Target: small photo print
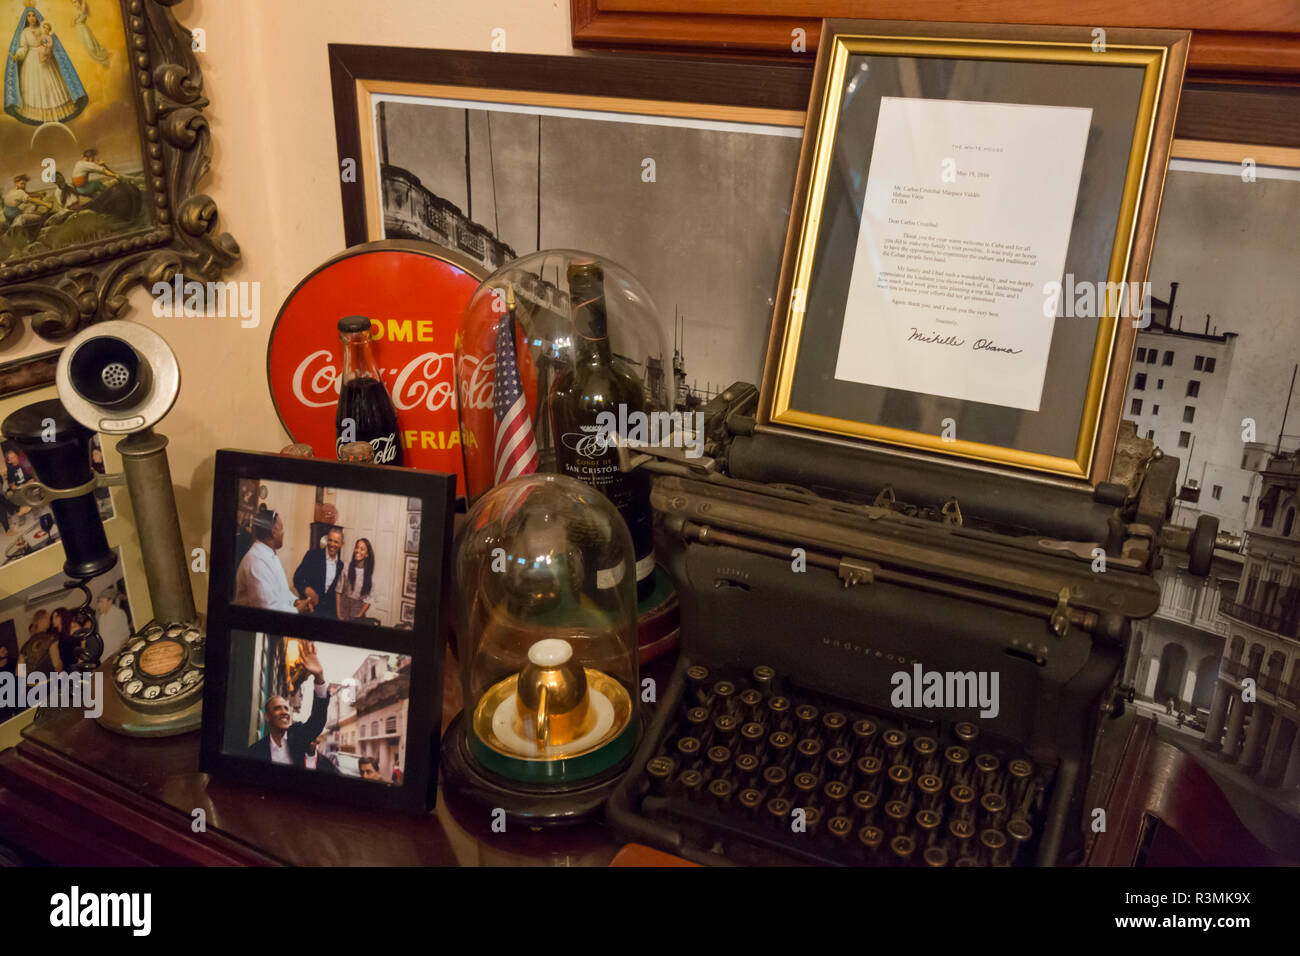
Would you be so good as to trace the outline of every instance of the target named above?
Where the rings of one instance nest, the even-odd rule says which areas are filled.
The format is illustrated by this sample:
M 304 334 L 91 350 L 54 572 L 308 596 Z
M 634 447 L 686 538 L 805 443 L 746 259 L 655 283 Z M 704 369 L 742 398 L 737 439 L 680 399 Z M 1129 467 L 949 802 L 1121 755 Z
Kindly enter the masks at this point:
M 417 556 L 409 553 L 412 538 L 418 545 L 421 515 L 406 512 L 407 496 L 285 482 L 242 479 L 237 491 L 234 590 L 231 600 L 236 605 L 384 627 L 399 627 L 399 598 L 413 596 L 404 591 L 405 578 L 418 564 Z
M 409 627 L 414 626 L 415 604 L 404 600 L 401 605 L 401 625 Z
M 416 555 L 407 555 L 403 581 L 403 597 L 414 601 L 416 597 L 418 580 L 418 561 Z
M 81 651 L 93 646 L 92 635 L 97 634 L 103 645 L 101 659 L 106 660 L 118 651 L 135 630 L 121 570 L 120 564 L 86 583 L 90 594 L 89 606 L 80 589 L 63 587 L 67 577 L 60 573 L 19 592 L 0 596 L 0 673 L 25 674 L 30 687 L 44 675 L 66 672 Z M 17 713 L 0 699 L 0 723 Z
M 411 512 L 420 512 L 422 509 L 422 499 L 414 497 L 408 497 L 407 502 L 407 510 Z
M 417 512 L 413 513 L 408 512 L 406 521 L 405 550 L 407 554 L 418 554 L 420 542 L 421 514 Z
M 402 787 L 407 753 L 407 719 L 412 657 L 403 654 L 237 630 L 231 634 L 230 659 L 223 752 L 227 755 L 295 767 L 306 773 L 356 778 L 387 787 Z

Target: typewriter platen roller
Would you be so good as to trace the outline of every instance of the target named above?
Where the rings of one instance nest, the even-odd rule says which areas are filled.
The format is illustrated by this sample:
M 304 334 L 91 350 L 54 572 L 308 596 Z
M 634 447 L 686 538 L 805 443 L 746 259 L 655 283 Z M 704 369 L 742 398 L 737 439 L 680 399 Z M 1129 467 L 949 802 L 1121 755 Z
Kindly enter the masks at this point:
M 624 835 L 702 862 L 921 865 L 1055 865 L 1081 862 L 1088 834 L 1084 790 L 1101 723 L 1123 697 L 1117 683 L 1132 622 L 1155 613 L 1161 594 L 1151 574 L 1165 548 L 1186 550 L 1193 573 L 1207 570 L 1218 532 L 1212 518 L 1191 531 L 1166 525 L 1178 463 L 1129 433 L 1122 434 L 1113 483 L 1086 490 L 916 459 L 902 459 L 753 429 L 754 387 L 737 383 L 707 407 L 705 457 L 692 461 L 624 453 L 626 463 L 656 472 L 653 500 L 682 608 L 683 653 L 632 768 L 609 803 L 609 819 Z

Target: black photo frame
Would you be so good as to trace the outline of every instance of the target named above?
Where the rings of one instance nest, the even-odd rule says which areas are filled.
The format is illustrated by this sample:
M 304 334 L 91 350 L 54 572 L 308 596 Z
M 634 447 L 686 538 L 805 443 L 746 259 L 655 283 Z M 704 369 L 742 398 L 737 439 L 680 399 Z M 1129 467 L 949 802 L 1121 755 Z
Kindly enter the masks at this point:
M 209 585 L 207 657 L 200 767 L 204 772 L 271 789 L 307 793 L 374 809 L 424 813 L 433 808 L 436 798 L 444 650 L 445 603 L 448 596 L 455 475 L 227 450 L 216 453 Z M 387 626 L 335 620 L 234 604 L 239 482 L 248 478 L 419 500 L 423 519 L 412 624 Z M 232 667 L 240 663 L 231 648 L 244 635 L 295 638 L 410 658 L 404 765 L 399 785 L 381 785 L 355 777 L 316 773 L 230 752 L 226 744 L 227 720 L 247 702 L 233 696 Z M 417 556 L 403 555 L 403 567 Z

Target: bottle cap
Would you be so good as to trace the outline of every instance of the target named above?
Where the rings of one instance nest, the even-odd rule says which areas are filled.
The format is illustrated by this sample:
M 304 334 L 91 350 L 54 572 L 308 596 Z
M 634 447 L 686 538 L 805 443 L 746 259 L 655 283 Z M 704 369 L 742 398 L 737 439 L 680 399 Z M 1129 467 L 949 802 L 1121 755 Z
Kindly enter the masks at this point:
M 361 315 L 354 315 L 341 318 L 338 322 L 338 330 L 343 333 L 356 333 L 369 331 L 371 327 L 371 323 L 369 318 Z

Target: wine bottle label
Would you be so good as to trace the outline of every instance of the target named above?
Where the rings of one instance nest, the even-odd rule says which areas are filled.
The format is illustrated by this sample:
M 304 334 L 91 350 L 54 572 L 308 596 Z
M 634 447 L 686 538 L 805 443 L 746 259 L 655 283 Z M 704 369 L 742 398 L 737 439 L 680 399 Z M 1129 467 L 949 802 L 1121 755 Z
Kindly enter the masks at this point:
M 636 562 L 636 580 L 641 581 L 653 573 L 655 565 L 653 551 Z
M 598 589 L 607 589 L 615 586 L 624 578 L 624 566 L 621 564 L 610 568 L 597 570 L 596 579 Z

